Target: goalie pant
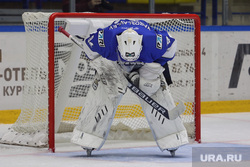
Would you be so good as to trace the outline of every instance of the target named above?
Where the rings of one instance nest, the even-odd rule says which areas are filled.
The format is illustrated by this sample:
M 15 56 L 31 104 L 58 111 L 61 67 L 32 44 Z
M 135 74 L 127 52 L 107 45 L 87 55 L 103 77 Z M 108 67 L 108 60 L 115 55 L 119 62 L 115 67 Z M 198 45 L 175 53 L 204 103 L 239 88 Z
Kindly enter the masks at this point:
M 95 66 L 97 73 L 93 83 L 89 91 L 83 108 L 79 117 L 79 120 L 73 132 L 71 142 L 86 148 L 99 150 L 103 145 L 107 137 L 118 105 L 123 95 L 126 91 L 128 83 L 121 70 L 116 70 L 120 68 L 115 62 L 109 61 L 101 57 L 99 57 L 92 62 Z M 140 100 L 143 110 L 158 146 L 162 151 L 168 149 L 177 148 L 180 146 L 188 143 L 188 139 L 186 130 L 180 118 L 173 120 L 169 120 L 165 118 L 148 104 L 142 100 Z M 169 110 L 175 107 L 175 105 L 168 89 L 160 89 L 155 94 L 151 96 L 155 101 L 157 101 Z

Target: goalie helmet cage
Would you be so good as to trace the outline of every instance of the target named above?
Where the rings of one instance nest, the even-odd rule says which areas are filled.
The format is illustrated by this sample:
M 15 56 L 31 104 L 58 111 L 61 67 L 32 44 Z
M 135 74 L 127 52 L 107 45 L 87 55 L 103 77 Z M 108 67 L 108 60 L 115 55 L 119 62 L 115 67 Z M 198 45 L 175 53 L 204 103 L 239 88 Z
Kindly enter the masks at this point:
M 68 125 L 69 119 L 73 119 L 75 123 L 81 111 L 82 104 L 78 104 L 65 106 L 65 99 L 70 97 L 75 101 L 76 96 L 86 96 L 85 92 L 89 87 L 68 83 L 65 80 L 76 81 L 83 82 L 83 77 L 75 72 L 76 68 L 83 68 L 78 72 L 87 71 L 88 75 L 83 76 L 88 82 L 94 77 L 94 70 L 83 58 L 84 53 L 79 47 L 75 47 L 70 40 L 58 32 L 59 26 L 64 26 L 71 23 L 64 20 L 69 20 L 77 24 L 77 19 L 86 20 L 98 20 L 91 23 L 97 29 L 100 23 L 110 20 L 113 20 L 104 26 L 110 25 L 114 20 L 125 19 L 138 19 L 147 21 L 155 30 L 168 30 L 172 36 L 177 38 L 178 46 L 183 45 L 182 41 L 186 42 L 181 49 L 177 47 L 176 55 L 169 65 L 173 83 L 170 89 L 175 100 L 182 100 L 186 106 L 186 111 L 181 117 L 186 127 L 190 137 L 199 143 L 201 138 L 200 133 L 200 20 L 198 16 L 194 14 L 145 14 L 123 13 L 32 13 L 27 12 L 23 14 L 23 18 L 25 26 L 26 34 L 28 34 L 27 47 L 27 55 L 36 57 L 35 60 L 27 60 L 32 66 L 27 68 L 25 75 L 26 78 L 24 87 L 23 98 L 23 103 L 29 103 L 29 106 L 22 105 L 22 111 L 17 121 L 12 127 L 13 132 L 11 132 L 0 140 L 3 143 L 38 146 L 45 144 L 51 152 L 55 152 L 55 132 L 66 132 L 74 126 Z M 135 98 L 133 100 L 131 110 L 132 113 L 138 115 L 133 116 L 133 122 L 129 124 L 131 113 L 127 113 L 119 119 L 113 129 L 117 131 L 125 129 L 132 131 L 137 128 L 140 129 L 134 133 L 140 133 L 145 129 L 146 132 L 150 131 L 145 118 L 141 108 L 138 104 L 134 105 Z M 62 77 L 58 77 L 60 63 L 56 58 L 58 56 L 65 61 L 71 62 L 72 56 L 77 52 L 80 58 L 77 59 L 77 64 L 71 65 L 70 69 L 65 70 Z M 130 102 L 123 103 L 123 99 L 130 99 L 130 94 L 126 93 L 121 102 L 118 107 L 116 115 L 126 111 L 123 107 L 131 104 Z M 36 139 L 36 143 L 28 137 L 25 142 L 21 141 L 23 136 L 27 136 L 24 132 Z M 13 136 L 15 136 L 17 131 L 23 133 L 17 136 L 18 139 L 14 141 Z M 72 35 L 81 35 L 73 26 L 74 32 Z M 71 75 L 72 78 L 65 77 L 69 71 L 73 71 Z M 68 111 L 76 107 L 74 115 Z M 47 115 L 45 120 L 40 120 L 41 115 Z M 69 91 L 71 95 L 62 96 L 63 93 Z M 67 127 L 67 131 L 61 128 L 65 123 Z M 37 99 L 38 104 L 32 104 L 34 99 Z M 61 118 L 57 112 L 62 109 Z M 40 67 L 41 63 L 45 63 L 46 67 Z M 41 79 L 34 84 L 31 80 L 37 80 Z M 48 58 L 44 60 L 39 58 L 43 56 Z M 68 90 L 66 84 L 72 84 Z M 34 91 L 38 94 L 39 97 L 35 96 Z M 141 120 L 143 125 L 138 125 Z M 37 141 L 38 138 L 42 138 L 41 141 Z M 131 97 L 136 96 L 131 93 Z M 42 130 L 40 126 L 45 126 Z M 25 111 L 30 112 L 28 115 Z M 70 117 L 64 118 L 65 115 Z M 90 75 L 92 70 L 92 76 Z M 67 103 L 73 103 L 72 101 Z

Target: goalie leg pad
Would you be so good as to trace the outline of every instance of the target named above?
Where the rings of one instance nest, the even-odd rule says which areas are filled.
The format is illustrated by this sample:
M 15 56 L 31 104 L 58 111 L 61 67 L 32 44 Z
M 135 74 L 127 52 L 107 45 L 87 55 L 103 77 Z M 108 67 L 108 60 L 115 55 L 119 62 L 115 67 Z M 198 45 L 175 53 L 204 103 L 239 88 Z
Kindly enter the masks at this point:
M 91 86 L 86 99 L 83 106 L 84 106 L 79 117 L 77 124 L 73 132 L 73 136 L 70 142 L 80 145 L 85 148 L 94 148 L 98 150 L 102 147 L 107 137 L 118 105 L 125 91 L 127 82 L 122 81 L 127 81 L 125 77 L 121 74 L 119 70 L 117 70 L 116 66 L 109 61 L 104 63 L 98 62 L 102 64 L 98 70 L 93 83 Z M 98 59 L 101 61 L 106 61 L 103 59 Z
M 166 118 L 160 113 L 156 110 L 152 108 L 149 104 L 140 99 L 141 105 L 148 122 L 149 125 L 154 136 L 156 142 L 158 146 L 162 151 L 168 149 L 174 148 L 178 148 L 180 146 L 188 143 L 188 138 L 187 133 L 182 121 L 179 117 L 173 120 L 170 120 Z M 168 88 L 166 82 L 163 90 L 163 88 L 158 89 L 158 91 L 153 95 L 150 97 L 152 98 L 164 107 L 169 110 L 174 109 L 175 105 L 174 101 Z M 161 82 L 165 82 L 165 79 L 164 81 Z
M 74 130 L 73 135 L 71 142 L 82 146 L 82 147 L 89 148 L 94 148 L 98 150 L 101 148 L 105 141 L 108 135 L 113 119 L 114 118 L 116 109 L 120 101 L 122 95 L 120 95 L 115 98 L 110 99 L 106 97 L 99 97 L 103 95 L 104 94 L 95 96 L 95 99 L 87 100 L 86 101 L 85 106 L 82 110 L 77 124 Z
M 76 129 L 74 129 L 73 134 L 74 134 L 72 138 L 71 137 L 71 142 L 82 146 L 85 148 L 99 148 L 102 144 L 104 140 L 102 137 L 100 137 L 90 134 L 86 133 Z

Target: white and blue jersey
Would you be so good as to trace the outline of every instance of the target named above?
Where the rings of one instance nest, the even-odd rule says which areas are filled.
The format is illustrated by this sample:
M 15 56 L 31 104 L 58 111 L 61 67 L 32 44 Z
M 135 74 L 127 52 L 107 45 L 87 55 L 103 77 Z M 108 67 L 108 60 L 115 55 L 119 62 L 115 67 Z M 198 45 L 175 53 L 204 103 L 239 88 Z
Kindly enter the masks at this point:
M 142 42 L 142 49 L 140 53 L 140 57 L 135 62 L 150 63 L 154 62 L 162 65 L 162 66 L 166 64 L 166 62 L 174 58 L 175 49 L 171 49 L 176 45 L 175 39 L 170 36 L 166 31 L 159 31 L 155 30 L 146 22 L 142 20 L 135 20 L 121 19 L 121 20 L 113 22 L 111 25 L 103 29 L 99 28 L 96 33 L 90 34 L 90 36 L 85 40 L 86 44 L 92 52 L 96 52 L 106 59 L 113 61 L 118 61 L 118 44 L 117 40 L 116 35 L 120 35 L 125 29 L 131 28 L 135 31 L 140 35 L 143 35 Z M 174 50 L 174 51 L 170 51 L 170 50 Z

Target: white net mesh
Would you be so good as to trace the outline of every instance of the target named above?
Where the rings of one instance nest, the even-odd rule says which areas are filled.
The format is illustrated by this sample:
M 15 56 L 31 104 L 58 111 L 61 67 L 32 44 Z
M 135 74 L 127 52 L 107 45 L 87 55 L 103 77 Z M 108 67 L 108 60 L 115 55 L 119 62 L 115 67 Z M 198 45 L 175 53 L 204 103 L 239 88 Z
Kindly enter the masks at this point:
M 48 22 L 50 13 L 23 13 L 23 20 L 25 25 L 27 44 L 27 60 L 25 78 L 25 83 L 23 95 L 23 102 L 20 116 L 7 134 L 3 136 L 0 142 L 34 146 L 47 146 L 48 142 L 48 77 Z M 59 26 L 65 26 L 66 22 L 88 20 L 84 18 L 79 18 L 75 21 L 74 18 L 61 18 L 55 20 L 55 31 L 54 52 L 55 56 L 54 63 L 55 72 L 54 81 L 55 79 L 56 123 L 56 131 L 59 133 L 72 131 L 75 125 L 82 108 L 82 105 L 95 74 L 95 70 L 84 58 L 84 52 L 77 50 L 71 41 L 63 35 L 57 31 Z M 195 138 L 195 110 L 194 106 L 195 102 L 195 60 L 194 56 L 195 52 L 195 26 L 194 19 L 164 19 L 154 18 L 150 19 L 138 18 L 145 20 L 154 28 L 158 30 L 167 30 L 178 42 L 177 52 L 175 58 L 169 62 L 170 70 L 173 82 L 171 86 L 171 90 L 173 97 L 176 102 L 180 100 L 184 102 L 186 106 L 186 111 L 181 117 L 191 138 Z M 128 91 L 123 98 L 121 103 L 118 107 L 115 118 L 113 122 L 108 139 L 153 139 L 152 135 L 145 117 L 142 110 L 137 96 Z M 96 18 L 89 19 L 107 24 L 117 20 L 114 14 L 114 18 Z M 77 36 L 82 34 L 73 34 Z

